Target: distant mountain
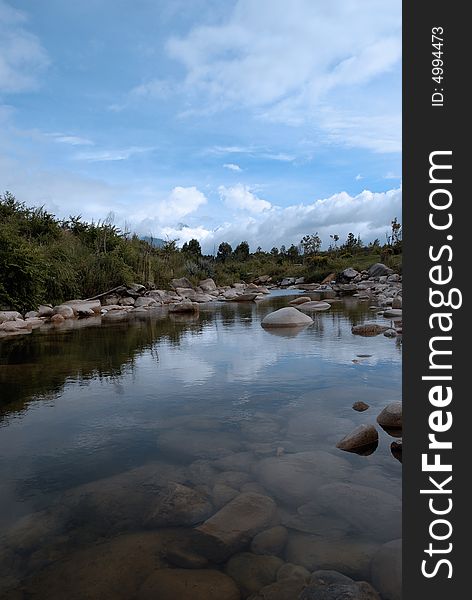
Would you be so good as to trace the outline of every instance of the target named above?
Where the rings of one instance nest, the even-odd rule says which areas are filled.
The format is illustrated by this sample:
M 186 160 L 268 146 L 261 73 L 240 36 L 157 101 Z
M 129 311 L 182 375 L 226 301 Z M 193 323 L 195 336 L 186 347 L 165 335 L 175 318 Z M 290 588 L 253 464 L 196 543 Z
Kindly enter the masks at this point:
M 160 238 L 153 238 L 150 236 L 142 236 L 141 238 L 142 240 L 147 242 L 151 245 L 156 248 L 162 248 L 166 241 Z

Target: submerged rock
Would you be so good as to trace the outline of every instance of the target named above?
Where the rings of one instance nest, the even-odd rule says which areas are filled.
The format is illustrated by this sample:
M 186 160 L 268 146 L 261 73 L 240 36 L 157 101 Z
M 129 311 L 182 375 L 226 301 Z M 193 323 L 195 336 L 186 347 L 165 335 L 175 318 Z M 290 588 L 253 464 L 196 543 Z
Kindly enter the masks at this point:
M 385 326 L 375 323 L 365 323 L 352 327 L 351 332 L 355 335 L 359 335 L 367 337 L 376 336 L 386 331 L 389 327 Z
M 291 307 L 284 307 L 265 316 L 261 323 L 262 327 L 294 327 L 310 325 L 313 321 L 308 315 L 305 315 L 295 308 Z
M 240 593 L 234 581 L 222 572 L 210 569 L 195 570 L 179 569 L 165 569 L 158 570 L 149 577 L 140 588 L 138 594 L 134 597 L 138 600 L 234 600 L 240 600 Z
M 145 525 L 152 528 L 179 526 L 191 526 L 203 521 L 211 515 L 213 508 L 210 502 L 202 494 L 195 490 L 179 483 L 169 482 L 157 495 L 154 508 L 145 521 Z
M 402 401 L 394 402 L 387 405 L 380 413 L 377 418 L 377 422 L 384 428 L 394 429 L 398 428 L 402 428 Z
M 360 412 L 366 411 L 369 407 L 370 406 L 366 403 L 362 401 L 356 401 L 352 406 L 352 407 L 355 411 Z
M 261 555 L 268 555 L 277 556 L 281 555 L 288 539 L 288 532 L 286 528 L 280 525 L 263 531 L 256 535 L 252 541 L 251 546 L 251 551 L 256 554 Z
M 385 600 L 401 600 L 402 596 L 402 539 L 397 539 L 382 545 L 372 560 L 372 582 L 382 595 Z
M 200 532 L 206 534 L 214 543 L 214 548 L 218 550 L 219 559 L 221 560 L 243 548 L 252 537 L 271 524 L 275 515 L 276 509 L 275 503 L 270 497 L 255 493 L 247 492 L 240 494 L 227 504 L 223 508 L 196 529 Z
M 327 302 L 317 301 L 309 301 L 311 302 L 306 302 L 299 306 L 299 310 L 306 312 L 312 312 L 323 311 L 327 310 L 331 308 L 331 304 Z
M 279 558 L 274 556 L 264 556 L 253 554 L 249 552 L 244 552 L 231 557 L 226 566 L 225 571 L 237 584 L 244 599 L 251 594 L 257 592 L 263 587 L 275 581 L 278 569 L 283 565 L 283 561 Z
M 326 586 L 311 585 L 305 588 L 299 597 L 299 600 L 381 600 L 380 596 L 372 586 L 363 580 L 362 582 L 342 583 L 337 583 Z
M 300 578 L 294 577 L 290 577 L 286 578 L 283 578 L 260 589 L 258 593 L 251 595 L 247 600 L 296 600 L 299 596 L 306 584 L 305 581 Z

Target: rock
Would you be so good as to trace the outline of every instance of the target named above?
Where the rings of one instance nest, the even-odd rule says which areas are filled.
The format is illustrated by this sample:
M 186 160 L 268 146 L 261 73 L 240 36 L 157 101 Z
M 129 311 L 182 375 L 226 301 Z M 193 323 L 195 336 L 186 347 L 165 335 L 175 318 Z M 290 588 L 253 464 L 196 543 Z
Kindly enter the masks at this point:
M 335 281 L 336 279 L 336 275 L 335 273 L 331 273 L 321 281 L 321 285 L 324 285 L 329 284 Z
M 38 316 L 41 317 L 50 317 L 54 314 L 53 309 L 51 306 L 45 305 L 40 305 L 38 308 Z
M 396 283 L 400 281 L 401 280 L 401 276 L 398 274 L 394 273 L 394 274 L 388 276 L 387 278 L 387 282 L 390 283 Z
M 389 327 L 385 326 L 375 323 L 366 323 L 358 325 L 352 327 L 351 332 L 355 335 L 359 335 L 367 337 L 376 336 L 386 331 Z
M 146 526 L 154 528 L 165 527 L 169 527 L 192 526 L 202 522 L 210 516 L 212 512 L 212 505 L 204 496 L 197 491 L 184 485 L 170 481 L 157 495 L 155 508 L 147 518 L 145 522 Z
M 5 321 L 0 324 L 0 332 L 11 333 L 19 333 L 23 331 L 27 334 L 28 326 L 27 321 L 21 320 L 17 320 Z
M 204 557 L 194 552 L 189 548 L 183 547 L 177 543 L 171 544 L 167 547 L 165 557 L 174 566 L 186 569 L 200 569 L 205 568 L 208 564 L 208 560 Z
M 159 553 L 162 543 L 160 533 L 143 532 L 123 535 L 99 544 L 91 544 L 47 566 L 27 581 L 25 586 L 27 597 L 36 598 L 46 598 L 50 600 L 84 600 L 85 598 L 105 600 L 128 600 L 135 597 L 137 589 L 151 574 L 164 565 Z
M 260 324 L 264 327 L 300 327 L 309 325 L 313 323 L 312 318 L 302 313 L 294 307 L 285 307 L 268 314 L 264 318 Z
M 99 314 L 101 309 L 101 305 L 100 300 L 72 300 L 63 303 L 63 306 L 70 306 L 74 312 L 74 316 L 91 316 L 96 313 Z
M 162 453 L 172 461 L 192 461 L 198 459 L 216 459 L 241 449 L 241 443 L 237 435 L 232 433 L 221 431 L 192 431 L 190 435 L 187 429 L 168 429 L 159 433 L 158 444 Z
M 169 313 L 198 313 L 199 309 L 198 304 L 191 301 L 185 300 L 181 302 L 176 304 L 169 304 Z
M 213 462 L 214 466 L 221 470 L 228 471 L 241 471 L 250 472 L 254 464 L 254 456 L 252 452 L 240 452 L 238 453 L 233 453 L 227 456 L 218 459 Z
M 23 318 L 21 314 L 19 312 L 15 311 L 0 311 L 0 324 L 6 322 L 18 320 L 22 320 Z
M 25 315 L 25 319 L 28 319 L 35 318 L 39 317 L 39 312 L 37 311 L 28 311 Z M 1 316 L 0 318 L 0 323 L 1 321 Z
M 298 506 L 310 500 L 317 494 L 319 487 L 335 478 L 341 480 L 346 479 L 351 469 L 350 465 L 345 459 L 323 451 L 314 451 L 310 452 L 303 452 L 262 459 L 255 468 L 255 473 L 262 485 L 278 499 L 284 503 L 294 506 Z
M 401 439 L 399 440 L 393 441 L 390 446 L 391 452 L 394 457 L 400 462 L 402 462 L 402 441 Z
M 283 561 L 279 558 L 274 556 L 264 556 L 253 554 L 248 552 L 244 552 L 231 557 L 225 568 L 225 573 L 231 577 L 237 583 L 243 598 L 247 598 L 251 594 L 257 592 L 263 587 L 275 581 L 278 569 L 283 565 Z
M 244 293 L 236 295 L 233 299 L 232 297 L 229 301 L 243 302 L 252 301 L 256 299 L 257 293 Z
M 145 292 L 146 289 L 144 285 L 135 283 L 131 283 L 126 289 L 126 290 L 128 294 L 137 296 Z
M 248 492 L 240 494 L 196 529 L 207 535 L 214 542 L 219 551 L 220 560 L 224 560 L 225 555 L 230 555 L 244 547 L 251 538 L 271 524 L 276 512 L 276 504 L 270 497 L 255 493 Z
M 53 314 L 50 319 L 52 323 L 57 324 L 63 323 L 65 320 L 65 318 L 60 314 Z
M 350 267 L 350 268 L 345 269 L 341 274 L 344 279 L 350 280 L 358 276 L 359 274 L 360 273 L 356 270 Z
M 289 302 L 290 305 L 299 305 L 311 301 L 311 298 L 308 296 L 301 296 L 294 299 Z
M 141 296 L 143 297 L 138 297 L 135 301 L 134 306 L 137 307 L 153 307 L 157 306 L 157 302 L 153 297 L 149 296 Z
M 366 411 L 369 407 L 370 406 L 366 403 L 362 401 L 356 401 L 352 406 L 352 408 L 356 411 L 361 412 Z
M 209 294 L 198 293 L 197 292 L 193 298 L 194 302 L 203 303 L 212 302 L 215 298 Z
M 402 296 L 398 295 L 392 299 L 392 309 L 402 309 Z
M 372 563 L 372 575 L 371 577 L 372 583 L 385 600 L 401 600 L 402 596 L 402 539 L 397 539 L 384 544 L 380 548 L 373 558 Z
M 234 581 L 229 577 L 219 571 L 208 569 L 197 570 L 175 569 L 161 569 L 156 571 L 144 582 L 135 598 L 139 600 L 234 600 L 240 600 L 240 593 Z
M 339 482 L 326 484 L 317 490 L 315 506 L 319 508 L 320 512 L 331 516 L 335 515 L 348 522 L 353 530 L 382 542 L 396 538 L 401 534 L 401 522 L 402 510 L 401 501 L 393 495 L 371 487 Z
M 195 296 L 196 298 L 197 292 L 192 288 L 176 288 L 176 293 L 182 298 L 194 300 Z
M 394 402 L 387 405 L 381 412 L 377 417 L 377 421 L 383 428 L 387 428 L 392 429 L 402 428 L 402 401 Z
M 54 307 L 53 310 L 54 314 L 59 314 L 66 319 L 73 318 L 74 316 L 74 312 L 73 308 L 67 305 L 63 304 L 64 305 L 59 305 Z
M 306 302 L 301 305 L 300 304 L 299 310 L 305 312 L 322 311 L 327 310 L 331 308 L 331 304 L 326 302 L 318 301 L 309 301 L 311 302 Z
M 173 279 L 172 278 L 171 285 L 174 289 L 181 288 L 189 288 L 194 289 L 194 287 L 190 281 L 186 278 L 182 277 L 183 278 Z
M 354 583 L 354 580 L 347 576 L 343 574 L 333 570 L 318 570 L 313 572 L 310 579 L 310 583 L 316 586 L 325 586 L 335 584 L 349 584 Z
M 338 571 L 356 579 L 368 579 L 370 575 L 370 563 L 378 547 L 377 544 L 347 537 L 339 539 L 331 539 L 303 533 L 294 532 L 289 535 L 286 551 L 286 559 L 290 562 L 301 565 L 311 571 L 322 569 Z
M 256 535 L 252 541 L 251 546 L 251 550 L 254 554 L 265 555 L 280 556 L 282 553 L 288 538 L 288 532 L 286 528 L 280 525 L 263 531 Z
M 390 328 L 386 330 L 383 335 L 386 337 L 390 338 L 394 338 L 398 335 L 396 330 Z
M 258 593 L 250 596 L 247 600 L 296 600 L 299 596 L 305 586 L 305 582 L 300 578 L 294 577 L 292 578 L 284 578 L 260 589 Z
M 122 306 L 134 306 L 135 302 L 135 298 L 130 296 L 126 296 L 128 297 L 123 297 L 119 299 L 118 304 Z
M 376 263 L 369 268 L 368 273 L 370 277 L 378 277 L 390 275 L 393 273 L 393 270 L 389 268 L 385 265 L 382 263 Z
M 402 309 L 395 309 L 391 309 L 385 310 L 383 315 L 385 318 L 400 319 L 402 316 Z
M 221 508 L 236 497 L 239 493 L 238 490 L 231 487 L 227 485 L 220 483 L 216 483 L 212 491 L 213 503 L 216 509 L 220 509 Z
M 30 318 L 26 318 L 27 327 L 30 329 L 35 329 L 42 326 L 44 323 L 43 319 L 42 319 L 38 317 L 28 317 Z
M 287 287 L 287 286 L 295 284 L 295 282 L 296 278 L 292 277 L 287 277 L 283 279 L 280 284 L 281 287 Z
M 305 582 L 309 581 L 310 576 L 310 572 L 302 566 L 290 563 L 286 563 L 281 566 L 277 572 L 277 579 L 278 581 L 283 579 L 290 578 L 300 579 Z
M 381 600 L 380 596 L 372 586 L 363 580 L 362 582 L 344 583 L 345 584 L 337 583 L 326 586 L 311 585 L 305 588 L 299 596 L 299 600 Z
M 360 425 L 338 442 L 337 447 L 342 450 L 350 452 L 361 452 L 369 447 L 373 446 L 377 447 L 378 441 L 378 433 L 374 425 L 364 424 Z
M 207 279 L 200 281 L 198 285 L 202 290 L 204 293 L 215 291 L 217 290 L 217 286 L 212 278 L 207 278 Z
M 249 474 L 245 472 L 235 471 L 226 471 L 221 473 L 216 476 L 216 483 L 224 484 L 233 488 L 238 489 L 244 484 L 248 482 L 251 478 Z

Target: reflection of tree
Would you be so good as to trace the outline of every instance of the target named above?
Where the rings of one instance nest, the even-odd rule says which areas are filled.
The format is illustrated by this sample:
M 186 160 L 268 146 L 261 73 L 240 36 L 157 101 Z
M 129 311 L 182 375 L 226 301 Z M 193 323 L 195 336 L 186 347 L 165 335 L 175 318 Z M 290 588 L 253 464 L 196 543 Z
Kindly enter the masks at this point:
M 174 346 L 178 346 L 186 332 L 200 333 L 205 325 L 202 321 L 184 322 L 162 318 L 148 317 L 144 319 L 108 324 L 101 327 L 83 327 L 66 330 L 51 330 L 45 333 L 36 332 L 29 336 L 20 336 L 0 345 L 0 382 L 1 396 L 0 413 L 6 414 L 26 409 L 29 402 L 35 397 L 53 398 L 61 392 L 66 381 L 71 379 L 85 381 L 96 377 L 118 379 L 134 368 L 137 357 L 147 351 L 151 351 L 154 359 L 158 361 L 156 346 L 159 341 L 166 341 Z M 213 321 L 215 314 L 209 312 L 204 316 L 207 323 Z

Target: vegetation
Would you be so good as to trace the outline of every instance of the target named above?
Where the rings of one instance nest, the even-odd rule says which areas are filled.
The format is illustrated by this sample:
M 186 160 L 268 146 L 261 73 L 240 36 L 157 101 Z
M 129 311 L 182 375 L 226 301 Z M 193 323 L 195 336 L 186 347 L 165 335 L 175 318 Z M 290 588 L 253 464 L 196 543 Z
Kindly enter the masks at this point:
M 286 276 L 305 277 L 306 281 L 319 281 L 332 272 L 338 272 L 349 266 L 362 270 L 379 261 L 401 270 L 401 224 L 395 218 L 383 246 L 378 239 L 365 246 L 359 236 L 350 233 L 342 245 L 337 234 L 330 235 L 331 243 L 328 250 L 321 251 L 322 241 L 317 233 L 305 235 L 298 245 L 275 247 L 268 252 L 258 248 L 251 253 L 248 241 L 242 241 L 233 249 L 227 241 L 220 244 L 216 256 L 203 255 L 198 240 L 191 240 L 179 249 L 176 240 L 169 240 L 156 246 L 151 238 L 143 239 L 122 231 L 114 225 L 112 218 L 97 222 L 86 223 L 80 216 L 72 216 L 65 220 L 58 219 L 43 208 L 30 208 L 17 200 L 7 191 L 0 199 L 0 307 L 9 307 L 21 310 L 31 309 L 43 302 L 57 303 L 72 298 L 88 298 L 119 285 L 135 282 L 167 289 L 172 278 L 186 276 L 195 283 L 202 278 L 213 277 L 220 286 L 242 280 L 250 280 L 264 274 L 278 280 Z

